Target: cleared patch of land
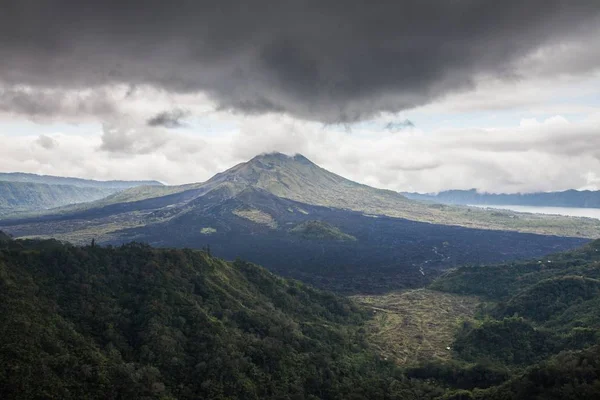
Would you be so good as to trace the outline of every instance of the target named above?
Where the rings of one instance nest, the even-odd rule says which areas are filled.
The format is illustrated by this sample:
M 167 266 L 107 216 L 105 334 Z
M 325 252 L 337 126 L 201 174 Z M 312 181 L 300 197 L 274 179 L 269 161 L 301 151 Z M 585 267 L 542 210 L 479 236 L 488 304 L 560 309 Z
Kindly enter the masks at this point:
M 236 216 L 247 219 L 255 223 L 265 225 L 273 229 L 277 228 L 277 223 L 270 214 L 257 209 L 237 209 L 232 212 Z
M 341 231 L 340 229 L 325 222 L 316 220 L 312 220 L 300 224 L 294 227 L 290 232 L 300 236 L 305 239 L 312 240 L 327 240 L 350 241 L 357 241 L 356 237 L 347 234 Z
M 370 340 L 383 356 L 395 361 L 399 364 L 408 365 L 426 361 L 450 359 L 452 353 L 450 349 L 454 336 L 463 320 L 473 318 L 481 302 L 479 298 L 471 296 L 462 296 L 434 291 L 426 289 L 416 289 L 407 291 L 391 293 L 375 296 L 352 296 L 357 302 L 373 310 L 374 316 L 368 326 Z

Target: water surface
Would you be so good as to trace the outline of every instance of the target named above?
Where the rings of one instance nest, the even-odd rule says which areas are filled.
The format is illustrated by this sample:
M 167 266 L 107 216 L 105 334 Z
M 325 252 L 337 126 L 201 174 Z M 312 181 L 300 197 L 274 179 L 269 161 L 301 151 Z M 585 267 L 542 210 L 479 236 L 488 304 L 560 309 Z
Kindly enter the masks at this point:
M 581 217 L 586 217 L 600 219 L 600 208 L 588 208 L 566 207 L 531 206 L 517 205 L 468 205 L 474 207 L 500 209 L 521 212 L 557 215 Z

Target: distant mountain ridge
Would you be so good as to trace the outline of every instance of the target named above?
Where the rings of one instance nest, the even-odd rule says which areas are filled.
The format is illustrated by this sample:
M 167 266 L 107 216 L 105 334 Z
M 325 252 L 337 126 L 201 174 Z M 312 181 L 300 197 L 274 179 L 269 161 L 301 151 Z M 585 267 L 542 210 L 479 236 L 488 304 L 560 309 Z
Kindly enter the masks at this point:
M 99 200 L 123 190 L 137 187 L 141 185 L 153 187 L 163 186 L 160 182 L 154 181 L 101 181 L 64 177 L 40 175 L 25 173 L 0 173 L 0 215 L 7 215 L 22 212 L 27 212 L 43 210 Z
M 0 173 L 0 181 L 11 182 L 16 182 L 37 183 L 53 185 L 68 185 L 80 187 L 85 187 L 108 188 L 121 190 L 139 186 L 162 186 L 162 183 L 154 180 L 140 181 L 109 180 L 105 181 L 68 177 L 64 177 L 48 175 L 42 175 L 18 172 L 13 172 L 9 173 Z
M 52 185 L 40 183 L 22 182 L 6 182 L 0 181 L 0 214 L 22 211 L 46 209 L 84 202 L 94 201 L 114 193 L 116 189 L 110 188 L 83 187 L 68 185 Z
M 571 190 L 554 192 L 521 193 L 507 194 L 481 193 L 474 189 L 468 190 L 450 190 L 437 193 L 425 194 L 408 192 L 401 193 L 409 199 L 431 201 L 445 204 L 462 205 L 512 205 L 535 206 L 562 207 L 600 208 L 600 191 L 578 190 Z

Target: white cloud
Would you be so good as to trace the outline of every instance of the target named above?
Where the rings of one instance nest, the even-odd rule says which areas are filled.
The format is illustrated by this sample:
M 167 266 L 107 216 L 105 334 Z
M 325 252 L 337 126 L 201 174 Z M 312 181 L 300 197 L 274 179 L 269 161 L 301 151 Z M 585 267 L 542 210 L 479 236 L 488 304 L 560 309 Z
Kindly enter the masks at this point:
M 125 123 L 106 128 L 104 132 L 77 136 L 58 133 L 5 138 L 0 149 L 0 169 L 4 171 L 20 171 L 101 179 L 157 179 L 172 185 L 206 180 L 215 173 L 262 152 L 279 151 L 291 154 L 301 153 L 326 168 L 354 180 L 375 186 L 398 190 L 435 191 L 453 188 L 476 188 L 492 192 L 543 191 L 583 188 L 600 189 L 600 180 L 597 174 L 600 169 L 600 114 L 581 121 L 572 123 L 561 115 L 543 120 L 528 119 L 513 128 L 463 129 L 441 129 L 425 132 L 417 128 L 397 133 L 382 130 L 372 131 L 366 128 L 347 131 L 277 115 L 236 118 L 239 128 L 216 135 L 199 135 L 190 130 L 169 130 Z

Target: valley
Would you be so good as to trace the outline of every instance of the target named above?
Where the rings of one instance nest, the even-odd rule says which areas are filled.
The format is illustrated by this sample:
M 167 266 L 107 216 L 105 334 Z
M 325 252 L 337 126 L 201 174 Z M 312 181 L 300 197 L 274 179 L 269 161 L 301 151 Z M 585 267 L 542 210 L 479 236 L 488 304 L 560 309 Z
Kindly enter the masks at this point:
M 460 324 L 464 321 L 473 320 L 478 309 L 482 304 L 482 300 L 474 296 L 464 296 L 446 293 L 423 288 L 396 292 L 392 292 L 382 295 L 359 295 L 350 297 L 373 312 L 373 315 L 367 326 L 369 339 L 384 358 L 394 361 L 397 365 L 406 366 L 413 366 L 434 361 L 440 362 L 449 361 L 452 357 L 452 347 L 455 336 L 460 331 Z
M 140 398 L 148 399 L 218 397 L 275 399 L 295 394 L 299 398 L 324 398 L 455 399 L 561 398 L 567 389 L 588 395 L 576 398 L 592 399 L 600 382 L 598 302 L 600 298 L 599 240 L 575 250 L 528 261 L 463 267 L 449 271 L 424 288 L 346 298 L 279 277 L 258 266 L 242 261 L 228 262 L 212 257 L 208 251 L 156 249 L 140 244 L 101 247 L 93 244 L 78 248 L 55 241 L 14 240 L 0 232 L 0 357 L 5 360 L 0 371 L 0 395 L 6 398 L 25 394 L 27 398 L 38 398 L 49 390 L 63 398 Z M 35 387 L 27 384 L 33 374 L 37 377 Z
M 384 293 L 391 290 L 421 287 L 430 282 L 444 269 L 466 264 L 496 262 L 535 257 L 580 246 L 600 231 L 600 221 L 593 220 L 452 207 L 418 203 L 388 190 L 380 190 L 353 182 L 324 170 L 300 155 L 291 156 L 275 153 L 258 156 L 215 176 L 205 183 L 177 187 L 145 186 L 128 189 L 95 202 L 72 205 L 30 217 L 0 220 L 0 229 L 20 238 L 53 238 L 79 244 L 99 243 L 116 245 L 133 241 L 143 242 L 159 247 L 210 248 L 213 255 L 227 259 L 240 258 L 263 265 L 278 274 L 303 281 L 317 287 L 347 294 Z M 472 224 L 467 220 L 454 224 L 444 223 L 444 218 L 453 218 L 461 212 L 478 222 Z M 442 216 L 433 223 L 425 219 L 424 214 Z M 500 230 L 493 221 L 512 221 Z M 520 231 L 519 224 L 525 226 L 534 233 Z
M 11 360 L 3 375 L 5 395 L 26 388 L 16 369 L 55 371 L 40 382 L 39 390 L 68 385 L 73 389 L 60 395 L 65 398 L 78 393 L 111 393 L 109 397 L 144 395 L 146 399 L 239 397 L 252 392 L 251 398 L 278 398 L 284 393 L 301 398 L 349 398 L 350 394 L 371 398 L 410 399 L 511 399 L 514 393 L 550 393 L 561 388 L 561 381 L 544 389 L 529 387 L 535 368 L 552 376 L 557 360 L 592 357 L 600 328 L 594 310 L 600 296 L 598 281 L 598 242 L 591 242 L 600 221 L 423 203 L 349 181 L 320 168 L 303 157 L 267 153 L 200 183 L 176 187 L 143 185 L 117 191 L 97 200 L 0 219 L 0 228 L 15 237 L 0 235 L 0 278 L 4 324 L 0 353 Z M 82 371 L 90 364 L 97 373 L 63 375 L 65 356 Z M 37 354 L 40 362 L 34 367 L 27 358 L 10 352 L 16 348 L 21 355 Z M 192 370 L 203 376 L 202 383 L 193 380 Z M 575 367 L 568 372 L 581 379 L 581 370 Z M 20 343 L 22 331 L 34 340 Z M 31 399 L 39 395 L 36 388 L 28 388 Z M 41 338 L 48 331 L 54 346 Z M 598 373 L 587 372 L 594 383 Z M 32 327 L 29 317 L 39 322 Z

